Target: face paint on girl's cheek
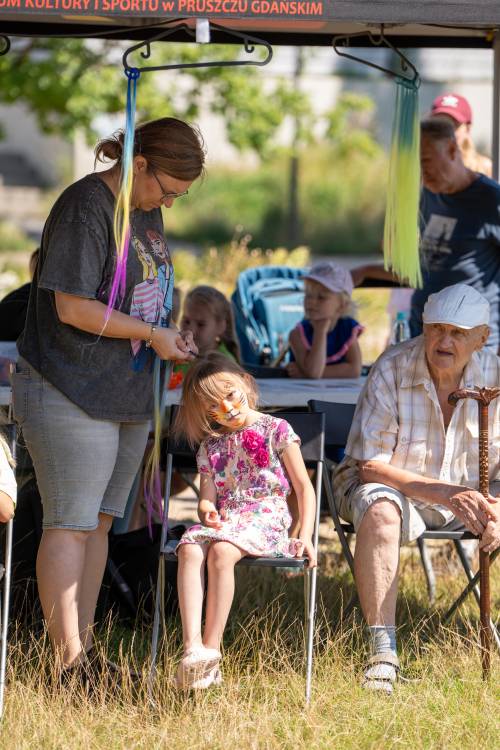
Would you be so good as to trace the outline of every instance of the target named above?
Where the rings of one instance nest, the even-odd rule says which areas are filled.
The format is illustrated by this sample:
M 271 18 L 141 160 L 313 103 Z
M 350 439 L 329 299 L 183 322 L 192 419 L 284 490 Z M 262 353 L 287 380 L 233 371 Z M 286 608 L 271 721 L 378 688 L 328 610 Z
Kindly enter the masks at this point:
M 232 399 L 223 399 L 230 404 L 230 409 L 222 402 L 215 408 L 209 410 L 209 416 L 219 423 L 226 425 L 231 425 L 237 427 L 241 426 L 244 422 L 246 418 L 248 410 L 248 399 L 245 393 L 241 391 L 235 391 Z

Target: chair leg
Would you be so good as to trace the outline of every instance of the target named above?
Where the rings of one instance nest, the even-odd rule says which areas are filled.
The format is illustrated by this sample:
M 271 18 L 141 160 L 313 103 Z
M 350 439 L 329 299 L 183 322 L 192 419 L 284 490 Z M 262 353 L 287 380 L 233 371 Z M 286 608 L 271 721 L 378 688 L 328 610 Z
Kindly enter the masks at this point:
M 469 559 L 460 540 L 454 540 L 455 547 L 463 568 L 470 584 L 474 580 L 474 575 L 469 564 Z M 500 652 L 500 635 L 496 626 L 492 619 L 490 617 L 489 624 L 493 639 L 499 652 Z M 472 592 L 474 595 L 478 605 L 480 605 L 480 591 L 477 582 L 472 588 Z M 451 616 L 457 607 L 453 605 L 445 617 L 445 622 Z
M 425 544 L 425 540 L 420 536 L 417 540 L 417 544 L 419 549 L 423 568 L 426 579 L 429 602 L 431 605 L 435 603 L 436 581 L 434 571 L 428 549 Z
M 151 661 L 148 682 L 148 692 L 151 697 L 153 684 L 156 674 L 156 666 L 158 646 L 160 626 L 160 610 L 164 603 L 163 597 L 164 593 L 165 563 L 165 559 L 162 553 L 160 553 L 158 568 L 158 572 L 154 606 L 154 614 L 152 634 L 151 657 Z
M 332 485 L 327 473 L 329 471 L 328 467 L 324 473 L 324 486 L 326 491 L 328 504 L 335 529 L 339 539 L 346 560 L 354 578 L 354 560 L 348 541 L 341 524 L 335 505 Z
M 2 583 L 3 587 L 3 600 L 1 608 L 1 635 L 0 658 L 0 719 L 2 718 L 4 707 L 4 695 L 6 671 L 7 642 L 10 599 L 11 567 L 13 528 L 13 523 L 12 518 L 7 524 L 5 542 L 5 571 Z
M 198 488 L 195 484 L 189 477 L 187 474 L 181 474 L 182 478 L 188 486 L 195 494 L 198 499 L 200 497 L 200 493 Z
M 317 567 L 310 570 L 306 570 L 304 574 L 305 599 L 306 611 L 306 658 L 305 703 L 309 707 L 311 696 L 313 657 L 316 598 Z
M 469 558 L 466 553 L 460 540 L 454 540 L 454 544 L 456 551 L 469 582 L 471 581 L 474 575 L 470 566 Z M 480 595 L 479 588 L 476 584 L 472 590 L 472 594 L 473 593 L 479 606 L 480 600 Z
M 345 608 L 343 612 L 343 621 L 346 621 L 350 616 L 354 610 L 357 605 L 359 600 L 356 588 L 352 595 L 350 600 Z

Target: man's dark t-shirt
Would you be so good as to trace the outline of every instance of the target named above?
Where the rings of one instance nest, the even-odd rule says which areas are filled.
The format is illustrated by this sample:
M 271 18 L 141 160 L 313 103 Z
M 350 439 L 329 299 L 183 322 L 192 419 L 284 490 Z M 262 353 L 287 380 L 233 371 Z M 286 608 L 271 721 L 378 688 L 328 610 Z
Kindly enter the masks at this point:
M 86 332 L 61 322 L 57 314 L 54 292 L 58 291 L 107 303 L 115 260 L 115 244 L 113 232 L 114 195 L 97 174 L 91 174 L 68 187 L 55 203 L 43 230 L 38 267 L 32 286 L 25 329 L 18 341 L 19 353 L 47 380 L 92 417 L 117 421 L 143 421 L 151 418 L 153 410 L 153 392 L 152 375 L 154 352 L 145 348 L 145 342 L 111 338 Z M 125 292 L 121 311 L 139 319 L 167 327 L 170 321 L 173 285 L 173 270 L 164 237 L 161 211 L 157 209 L 149 212 L 131 211 L 131 238 L 128 255 Z
M 500 185 L 484 175 L 479 175 L 469 187 L 462 191 L 452 194 L 435 194 L 424 188 L 422 192 L 420 207 L 421 215 L 421 241 L 420 250 L 423 279 L 423 288 L 415 291 L 412 298 L 410 323 L 412 336 L 422 333 L 422 311 L 428 296 L 450 285 L 464 283 L 471 285 L 490 301 L 490 320 L 491 334 L 487 344 L 497 351 L 499 344 L 500 290 Z

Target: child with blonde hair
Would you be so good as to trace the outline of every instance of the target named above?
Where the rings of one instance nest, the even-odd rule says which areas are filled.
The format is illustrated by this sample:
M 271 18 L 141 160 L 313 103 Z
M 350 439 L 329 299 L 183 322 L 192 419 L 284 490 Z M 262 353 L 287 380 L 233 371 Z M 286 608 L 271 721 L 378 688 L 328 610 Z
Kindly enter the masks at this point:
M 238 362 L 240 357 L 239 349 L 231 304 L 223 294 L 215 288 L 207 285 L 200 285 L 191 290 L 186 296 L 184 303 L 183 314 L 180 326 L 182 330 L 191 330 L 200 355 L 205 355 L 212 351 L 217 351 L 229 357 Z
M 245 556 L 292 557 L 306 555 L 310 566 L 316 566 L 315 551 L 311 540 L 314 524 L 315 494 L 300 452 L 300 440 L 285 420 L 255 410 L 257 395 L 255 381 L 233 361 L 213 352 L 207 358 L 196 361 L 189 370 L 184 381 L 182 407 L 179 411 L 176 428 L 186 435 L 191 444 L 201 443 L 197 455 L 198 469 L 201 477 L 198 510 L 200 522 L 185 532 L 178 545 L 178 594 L 183 633 L 184 653 L 177 671 L 176 684 L 180 689 L 204 688 L 220 683 L 220 644 L 234 595 L 234 565 Z M 297 496 L 300 515 L 300 534 L 296 539 L 287 536 L 291 520 L 287 504 L 291 484 Z M 202 613 L 205 569 L 208 573 L 205 624 L 202 634 Z
M 353 284 L 350 272 L 339 264 L 329 261 L 315 264 L 304 277 L 305 285 L 304 307 L 306 317 L 290 332 L 289 341 L 291 352 L 291 363 L 286 367 L 290 377 L 303 378 L 355 378 L 361 375 L 362 357 L 358 339 L 364 328 L 350 315 L 353 307 L 352 298 Z

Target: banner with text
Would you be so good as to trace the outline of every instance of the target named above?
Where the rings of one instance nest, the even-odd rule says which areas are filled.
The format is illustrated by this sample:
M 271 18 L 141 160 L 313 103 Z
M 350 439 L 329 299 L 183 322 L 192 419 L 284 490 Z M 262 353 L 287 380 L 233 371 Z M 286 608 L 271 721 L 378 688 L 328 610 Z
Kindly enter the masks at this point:
M 333 0 L 328 0 L 0 0 L 0 10 L 11 13 L 49 14 L 108 16 L 175 17 L 208 17 L 215 21 L 217 18 L 234 19 L 255 18 L 308 19 L 325 20 L 333 17 Z

